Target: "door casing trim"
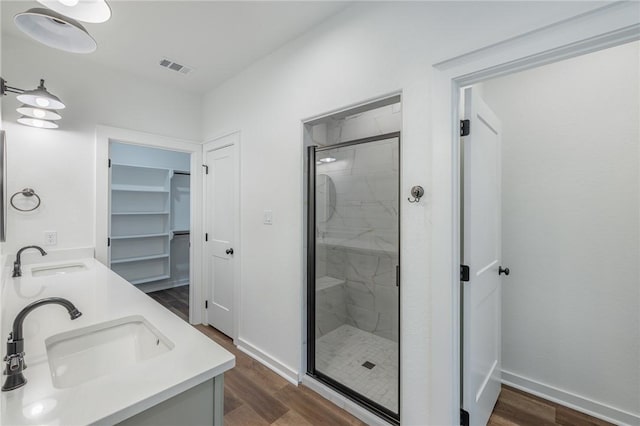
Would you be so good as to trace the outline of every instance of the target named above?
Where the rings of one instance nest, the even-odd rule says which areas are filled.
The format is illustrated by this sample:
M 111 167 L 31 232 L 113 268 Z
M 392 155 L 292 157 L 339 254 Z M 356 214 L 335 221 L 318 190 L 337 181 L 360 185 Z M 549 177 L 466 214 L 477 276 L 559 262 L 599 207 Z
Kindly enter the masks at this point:
M 235 176 L 232 178 L 236 181 L 235 201 L 236 217 L 234 235 L 234 266 L 233 271 L 234 275 L 233 306 L 233 331 L 231 337 L 237 346 L 240 333 L 241 290 L 241 265 L 242 257 L 241 234 L 241 225 L 242 215 L 240 190 L 241 192 L 241 162 L 240 157 L 241 151 L 240 146 L 241 132 L 238 130 L 217 137 L 205 142 L 202 146 L 202 164 L 206 163 L 206 155 L 208 152 L 232 146 L 234 147 L 235 164 Z M 206 223 L 204 219 L 206 216 L 207 197 L 205 180 L 207 174 L 202 174 L 202 200 L 203 234 L 205 230 Z M 202 264 L 202 275 L 203 279 L 202 294 L 203 300 L 207 299 L 209 292 L 205 263 L 203 260 Z M 203 304 L 203 309 L 202 318 L 204 323 L 209 324 L 207 314 Z M 204 260 L 205 252 L 203 238 L 202 249 L 202 254 Z
M 432 247 L 431 296 L 430 302 L 432 323 L 429 392 L 430 424 L 459 424 L 460 416 L 460 297 L 459 293 L 460 237 L 460 151 L 459 120 L 462 114 L 458 109 L 461 88 L 482 81 L 635 41 L 640 39 L 640 24 L 637 18 L 640 6 L 634 2 L 616 2 L 532 32 L 435 64 L 432 71 L 433 151 L 433 195 L 434 200 L 432 222 L 440 224 L 433 229 Z
M 201 144 L 197 142 L 160 135 L 108 126 L 98 125 L 96 130 L 95 204 L 94 243 L 96 259 L 108 267 L 109 261 L 109 254 L 106 242 L 109 235 L 109 222 L 110 200 L 109 173 L 108 162 L 110 141 L 119 142 L 134 145 L 178 151 L 190 154 L 191 179 L 190 188 L 192 194 L 201 193 L 201 179 L 202 149 Z M 195 307 L 204 305 L 201 296 L 202 278 L 201 274 L 202 244 L 201 240 L 202 228 L 201 200 L 196 197 L 191 197 L 190 212 L 191 227 L 190 234 L 190 270 L 189 323 L 194 324 L 202 323 L 202 310 Z

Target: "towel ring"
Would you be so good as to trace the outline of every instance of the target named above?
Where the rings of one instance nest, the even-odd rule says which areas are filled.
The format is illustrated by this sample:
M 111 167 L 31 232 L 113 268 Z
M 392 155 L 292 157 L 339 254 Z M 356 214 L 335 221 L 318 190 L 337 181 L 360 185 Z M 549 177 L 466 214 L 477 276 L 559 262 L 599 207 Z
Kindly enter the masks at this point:
M 40 206 L 41 202 L 40 197 L 36 194 L 34 190 L 30 188 L 24 188 L 23 190 L 18 192 L 14 193 L 10 199 L 10 203 L 13 208 L 19 211 L 24 212 L 29 212 L 35 210 Z M 35 196 L 37 200 L 37 204 L 33 208 L 29 209 L 24 209 L 17 207 L 14 203 L 14 198 L 18 195 L 22 195 L 27 198 Z

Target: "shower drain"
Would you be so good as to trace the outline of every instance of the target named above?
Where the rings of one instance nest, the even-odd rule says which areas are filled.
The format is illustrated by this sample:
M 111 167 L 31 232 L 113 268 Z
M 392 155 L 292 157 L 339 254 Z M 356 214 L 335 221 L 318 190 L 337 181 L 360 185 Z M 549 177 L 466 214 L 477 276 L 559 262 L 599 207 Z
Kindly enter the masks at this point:
M 368 369 L 371 369 L 376 366 L 375 365 L 374 363 L 367 361 L 363 363 L 362 366 Z

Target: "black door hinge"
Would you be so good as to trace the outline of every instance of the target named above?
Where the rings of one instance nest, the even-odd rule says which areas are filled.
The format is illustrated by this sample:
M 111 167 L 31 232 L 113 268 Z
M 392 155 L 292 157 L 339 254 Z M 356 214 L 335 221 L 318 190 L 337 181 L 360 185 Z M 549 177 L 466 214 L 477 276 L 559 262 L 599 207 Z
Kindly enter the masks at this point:
M 208 309 L 208 300 L 205 300 L 205 309 Z
M 108 166 L 110 169 L 112 164 L 111 163 L 111 159 L 108 159 Z
M 460 120 L 460 136 L 468 136 L 470 133 L 470 120 L 468 119 L 464 120 Z
M 205 168 L 205 174 L 208 174 L 209 173 L 209 169 L 208 165 L 203 164 L 202 166 Z
M 107 245 L 109 248 L 111 244 L 111 240 L 109 237 L 107 240 Z
M 470 269 L 468 265 L 460 265 L 460 281 L 464 282 L 468 282 L 470 278 Z
M 466 410 L 462 409 L 460 411 L 460 425 L 463 426 L 469 426 L 470 423 L 469 414 Z
M 208 233 L 205 233 L 205 241 L 208 241 Z

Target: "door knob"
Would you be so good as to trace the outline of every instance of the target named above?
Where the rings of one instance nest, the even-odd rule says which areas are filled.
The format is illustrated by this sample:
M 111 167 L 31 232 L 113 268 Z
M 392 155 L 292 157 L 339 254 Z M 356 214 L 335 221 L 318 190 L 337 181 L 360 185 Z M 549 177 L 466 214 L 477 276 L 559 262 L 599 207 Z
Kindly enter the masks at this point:
M 233 255 L 234 253 L 234 252 L 233 248 L 230 248 L 228 249 L 224 252 L 228 255 Z M 507 274 L 508 276 L 508 273 Z
M 503 269 L 502 266 L 499 266 L 499 275 L 502 275 L 504 273 L 507 277 L 510 273 L 510 271 L 508 267 Z

